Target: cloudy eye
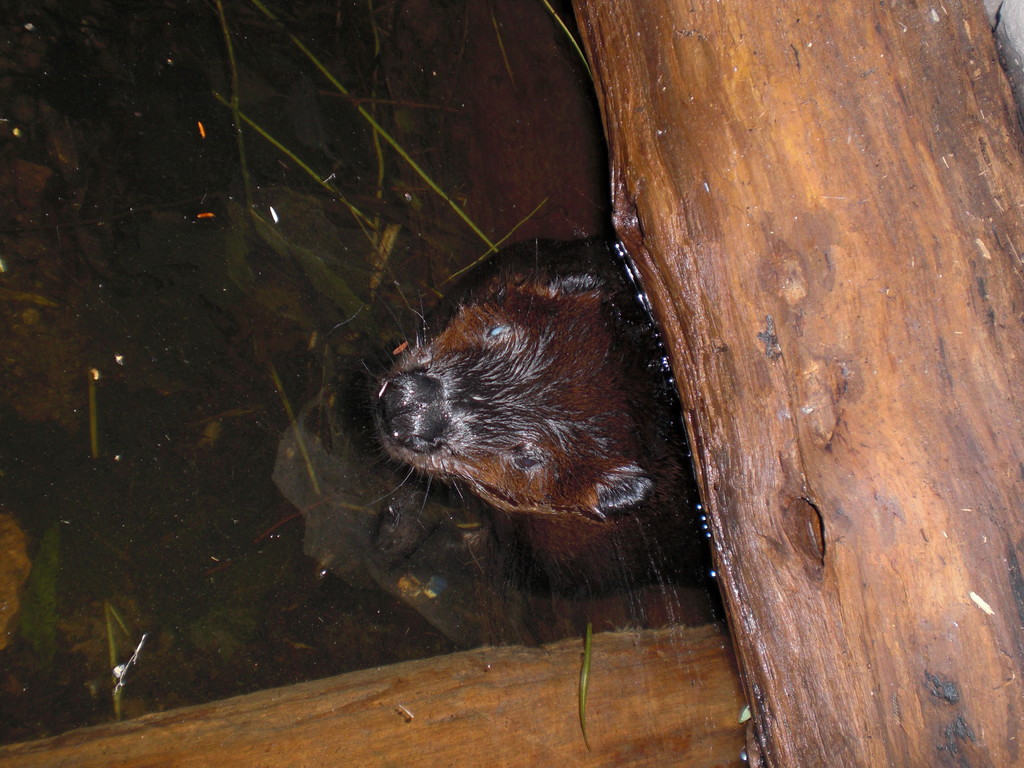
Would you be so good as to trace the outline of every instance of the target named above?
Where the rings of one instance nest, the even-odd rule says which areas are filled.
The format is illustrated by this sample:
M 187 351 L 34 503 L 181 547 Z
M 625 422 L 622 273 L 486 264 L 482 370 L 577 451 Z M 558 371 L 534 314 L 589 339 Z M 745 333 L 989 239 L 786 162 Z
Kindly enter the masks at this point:
M 512 449 L 511 458 L 513 465 L 518 469 L 522 471 L 529 471 L 541 465 L 544 461 L 544 457 L 542 451 L 536 446 L 529 444 L 522 444 Z
M 507 325 L 496 325 L 488 328 L 485 332 L 485 336 L 488 338 L 496 338 L 505 335 L 511 330 L 511 326 Z

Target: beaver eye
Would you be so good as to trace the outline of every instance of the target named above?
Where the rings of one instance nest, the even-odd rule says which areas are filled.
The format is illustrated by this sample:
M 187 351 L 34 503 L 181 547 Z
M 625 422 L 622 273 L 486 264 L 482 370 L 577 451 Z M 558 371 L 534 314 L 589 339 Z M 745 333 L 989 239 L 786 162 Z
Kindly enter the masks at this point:
M 522 444 L 512 449 L 512 462 L 517 469 L 524 471 L 532 470 L 543 463 L 544 457 L 540 449 L 533 445 L 527 444 Z
M 485 336 L 488 338 L 496 338 L 506 334 L 511 330 L 511 326 L 507 325 L 496 325 L 488 328 L 485 332 Z

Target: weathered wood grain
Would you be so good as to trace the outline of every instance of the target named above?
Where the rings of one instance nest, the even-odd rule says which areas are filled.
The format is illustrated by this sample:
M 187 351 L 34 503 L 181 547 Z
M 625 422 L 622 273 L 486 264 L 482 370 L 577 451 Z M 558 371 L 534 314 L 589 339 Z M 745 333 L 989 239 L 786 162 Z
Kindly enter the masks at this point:
M 758 759 L 771 766 L 1008 766 L 1024 764 L 1024 583 L 1019 564 L 1024 544 L 1024 403 L 1020 395 L 1024 342 L 1022 281 L 1024 175 L 1014 111 L 980 3 L 866 3 L 577 0 L 577 16 L 592 60 L 611 154 L 618 231 L 638 262 L 668 337 L 710 518 L 731 627 L 754 711 Z
M 594 636 L 586 731 L 593 751 L 588 752 L 580 732 L 577 695 L 582 646 L 577 639 L 542 648 L 489 648 L 370 670 L 72 732 L 50 739 L 0 748 L 0 767 L 11 768 L 70 766 L 77 768 L 205 767 L 296 768 L 307 766 L 681 766 L 691 768 L 738 765 L 744 738 L 738 720 L 743 704 L 728 640 L 716 627 L 602 634 Z

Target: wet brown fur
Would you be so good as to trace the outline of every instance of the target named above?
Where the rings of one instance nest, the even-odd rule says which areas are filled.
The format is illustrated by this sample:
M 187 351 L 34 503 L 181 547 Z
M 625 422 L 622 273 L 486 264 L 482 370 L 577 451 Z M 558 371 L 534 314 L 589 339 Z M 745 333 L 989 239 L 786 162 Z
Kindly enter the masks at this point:
M 464 485 L 508 517 L 497 525 L 526 540 L 557 587 L 582 583 L 596 588 L 627 581 L 665 567 L 689 528 L 684 522 L 693 500 L 685 451 L 664 376 L 658 367 L 652 327 L 624 286 L 586 272 L 553 277 L 538 272 L 506 271 L 489 280 L 458 308 L 446 326 L 431 340 L 402 353 L 381 381 L 374 398 L 381 441 L 392 456 L 427 474 Z

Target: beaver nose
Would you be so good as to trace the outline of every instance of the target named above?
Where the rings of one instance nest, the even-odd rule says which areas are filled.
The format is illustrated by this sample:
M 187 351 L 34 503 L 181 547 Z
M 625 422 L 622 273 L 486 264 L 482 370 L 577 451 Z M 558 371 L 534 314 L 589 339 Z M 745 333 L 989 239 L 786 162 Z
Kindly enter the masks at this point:
M 432 452 L 439 447 L 449 422 L 444 406 L 443 388 L 440 380 L 422 371 L 412 371 L 399 374 L 385 382 L 380 395 L 382 410 L 382 424 L 389 438 L 409 450 L 420 453 Z

